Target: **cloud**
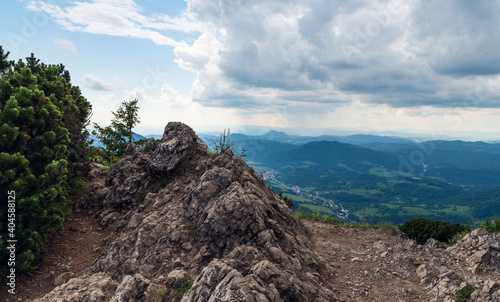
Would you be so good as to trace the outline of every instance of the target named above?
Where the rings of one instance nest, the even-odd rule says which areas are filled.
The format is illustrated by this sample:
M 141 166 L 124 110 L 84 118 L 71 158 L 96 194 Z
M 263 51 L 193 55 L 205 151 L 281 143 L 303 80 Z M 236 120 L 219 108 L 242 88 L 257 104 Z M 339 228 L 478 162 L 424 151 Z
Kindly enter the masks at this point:
M 411 0 L 360 0 L 352 1 L 330 0 L 258 0 L 248 1 L 186 0 L 187 8 L 180 16 L 170 16 L 161 13 L 149 14 L 133 0 L 77 0 L 63 6 L 50 1 L 30 1 L 28 8 L 46 13 L 67 30 L 126 37 L 148 39 L 159 45 L 172 46 L 178 66 L 195 74 L 190 100 L 206 107 L 239 108 L 246 112 L 256 112 L 262 115 L 273 110 L 273 106 L 294 106 L 298 110 L 305 108 L 333 108 L 356 102 L 374 105 L 386 105 L 392 108 L 428 107 L 433 108 L 463 107 L 500 108 L 500 51 L 500 17 L 500 3 L 490 1 L 478 3 L 462 0 L 425 1 Z M 182 37 L 197 35 L 193 40 L 174 40 L 170 34 L 174 31 L 183 33 Z M 173 99 L 179 99 L 164 86 L 162 93 Z M 105 89 L 112 87 L 107 83 L 98 87 Z
M 64 49 L 67 49 L 71 51 L 75 54 L 78 54 L 75 46 L 73 42 L 69 40 L 61 39 L 57 39 L 53 42 L 55 42 L 55 44 Z
M 257 109 L 267 104 L 287 102 L 290 106 L 302 104 L 321 104 L 335 106 L 355 101 L 374 104 L 386 104 L 393 108 L 426 106 L 443 108 L 448 107 L 500 107 L 499 97 L 500 87 L 492 84 L 500 73 L 500 34 L 497 30 L 500 26 L 500 4 L 488 2 L 475 5 L 465 1 L 442 1 L 432 2 L 389 0 L 332 1 L 328 0 L 223 1 L 213 0 L 187 0 L 189 12 L 193 20 L 210 25 L 191 46 L 176 47 L 174 51 L 180 67 L 196 73 L 192 94 L 193 100 L 207 106 Z M 476 90 L 484 91 L 478 97 Z
M 108 83 L 93 75 L 89 74 L 85 76 L 84 77 L 80 82 L 83 86 L 87 87 L 94 90 L 107 91 L 115 90 L 114 86 L 113 85 Z
M 497 30 L 500 26 L 500 20 L 497 15 L 500 11 L 500 2 L 483 2 L 475 4 L 462 0 L 460 1 L 418 2 L 412 14 L 414 25 L 411 36 L 418 54 L 429 58 L 429 63 L 436 72 L 441 74 L 459 77 L 490 75 L 500 74 L 500 54 L 498 50 L 500 46 L 500 34 Z
M 152 16 L 146 16 L 138 5 L 132 0 L 93 0 L 89 2 L 79 1 L 75 1 L 66 6 L 59 5 L 49 1 L 30 1 L 28 7 L 31 10 L 44 12 L 67 30 L 81 32 L 146 39 L 150 40 L 157 45 L 180 46 L 186 46 L 185 41 L 176 41 L 165 34 L 166 31 L 171 30 L 187 32 L 195 32 L 201 30 L 202 26 L 189 20 L 187 15 L 175 18 L 160 14 Z

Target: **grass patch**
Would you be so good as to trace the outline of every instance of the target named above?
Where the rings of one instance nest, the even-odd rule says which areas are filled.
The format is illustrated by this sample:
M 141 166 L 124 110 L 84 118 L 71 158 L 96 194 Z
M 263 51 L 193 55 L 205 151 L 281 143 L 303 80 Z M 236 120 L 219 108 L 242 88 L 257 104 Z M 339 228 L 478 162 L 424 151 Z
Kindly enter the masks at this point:
M 194 283 L 196 276 L 193 276 L 182 285 L 177 295 L 178 297 L 182 298 L 191 288 Z
M 414 259 L 413 260 L 413 264 L 416 268 L 417 267 L 423 264 L 424 263 L 418 260 Z
M 360 210 L 353 213 L 354 215 L 369 216 L 379 216 L 379 217 L 383 216 L 387 216 L 387 215 L 379 213 L 379 211 L 377 208 L 373 208 L 367 207 L 369 208 L 364 208 Z
M 302 208 L 299 208 L 298 210 L 294 212 L 295 216 L 296 216 L 300 219 L 312 221 L 317 221 L 321 222 L 340 226 L 341 225 L 342 225 L 340 221 L 337 218 L 326 215 L 322 215 L 318 213 L 312 213 L 308 211 L 306 211 Z
M 342 223 L 338 218 L 334 217 L 316 212 L 312 212 L 305 210 L 302 206 L 294 212 L 295 216 L 296 216 L 300 219 L 312 221 L 316 221 L 334 225 L 360 229 L 384 229 L 391 230 L 393 235 L 398 235 L 398 227 L 391 223 L 387 222 L 380 222 L 376 224 L 356 223 L 348 223 L 346 222 Z
M 181 159 L 180 164 L 183 167 L 189 167 L 191 164 L 191 156 L 186 156 Z
M 377 190 L 356 189 L 352 189 L 347 191 L 350 195 L 351 194 L 362 196 L 368 198 L 369 198 L 374 195 L 380 194 L 384 194 L 381 191 Z
M 402 209 L 403 215 L 416 216 L 421 216 L 432 215 L 432 212 L 426 209 L 417 207 L 403 207 Z M 398 215 L 401 215 L 401 212 L 399 212 Z
M 471 296 L 475 289 L 469 285 L 466 285 L 465 287 L 458 291 L 457 290 L 455 302 L 463 302 L 470 301 Z
M 332 215 L 336 215 L 336 213 L 332 210 L 329 208 L 321 206 L 308 204 L 301 204 L 301 206 L 310 210 L 314 212 L 318 212 L 327 214 Z
M 98 170 L 106 172 L 110 170 L 110 166 L 104 166 L 102 167 Z
M 156 181 L 153 188 L 153 192 L 157 193 L 159 191 L 164 188 L 170 183 L 170 179 L 169 179 L 168 175 L 166 175 Z
M 308 203 L 316 203 L 312 199 L 306 198 L 298 195 L 292 194 L 288 192 L 282 191 L 284 192 L 283 195 L 293 199 L 293 200 L 297 202 Z
M 260 173 L 264 173 L 269 170 L 270 170 L 269 168 L 261 165 L 261 163 L 252 161 L 248 161 L 247 164 L 252 167 L 255 171 L 255 172 Z

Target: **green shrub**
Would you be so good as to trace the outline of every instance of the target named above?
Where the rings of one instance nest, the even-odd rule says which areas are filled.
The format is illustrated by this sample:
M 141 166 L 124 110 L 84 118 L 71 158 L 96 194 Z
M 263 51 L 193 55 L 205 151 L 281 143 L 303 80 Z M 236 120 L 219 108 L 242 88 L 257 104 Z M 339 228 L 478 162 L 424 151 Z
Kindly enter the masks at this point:
M 15 191 L 16 210 L 15 225 L 15 237 L 17 241 L 16 260 L 16 269 L 20 271 L 29 271 L 37 268 L 43 261 L 42 254 L 45 250 L 50 236 L 62 230 L 63 223 L 69 214 L 68 196 L 82 186 L 82 181 L 77 178 L 86 174 L 90 152 L 88 141 L 88 133 L 85 128 L 89 121 L 92 105 L 82 96 L 79 87 L 71 85 L 70 75 L 63 65 L 46 65 L 32 55 L 17 62 L 8 61 L 0 45 L 0 64 L 2 68 L 0 76 L 0 195 L 5 201 L 9 192 Z M 0 233 L 7 233 L 7 207 L 0 207 Z M 8 253 L 5 236 L 0 239 L 0 263 L 7 263 Z M 0 278 L 5 274 L 6 266 L 2 266 Z
M 283 196 L 283 191 L 281 190 L 277 193 L 280 198 L 284 200 L 287 206 L 292 210 L 293 208 L 294 202 L 293 204 L 293 199 L 288 197 L 287 195 Z
M 478 223 L 474 226 L 477 228 L 483 228 L 490 233 L 499 232 L 500 232 L 500 218 L 496 217 L 493 219 L 493 223 L 491 222 L 489 218 L 486 218 L 484 222 L 480 223 Z
M 425 244 L 429 238 L 433 238 L 441 242 L 450 242 L 454 235 L 463 232 L 469 231 L 468 227 L 458 224 L 452 224 L 448 222 L 437 221 L 433 221 L 428 219 L 422 218 L 415 218 L 408 221 L 400 227 L 400 230 L 404 232 L 408 237 L 414 239 L 420 244 Z

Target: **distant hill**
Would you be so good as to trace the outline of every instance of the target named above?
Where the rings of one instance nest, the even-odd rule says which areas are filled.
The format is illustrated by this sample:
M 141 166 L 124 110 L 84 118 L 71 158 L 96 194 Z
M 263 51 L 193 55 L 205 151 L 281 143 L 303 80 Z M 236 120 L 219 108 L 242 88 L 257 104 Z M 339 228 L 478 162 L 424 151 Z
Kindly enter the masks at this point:
M 284 151 L 288 151 L 292 149 L 297 147 L 296 145 L 284 143 L 279 142 L 270 140 L 262 139 L 246 139 L 244 140 L 235 141 L 235 150 L 237 153 L 244 149 L 246 150 L 244 159 L 247 161 L 251 161 L 270 154 Z
M 160 134 L 150 134 L 145 136 L 145 137 L 149 139 L 149 138 L 160 139 L 164 136 Z
M 426 175 L 457 184 L 469 186 L 493 186 L 500 185 L 500 144 L 491 144 L 483 142 L 447 141 L 438 140 L 419 143 L 407 144 L 392 144 L 376 143 L 366 144 L 365 146 L 373 149 L 386 152 L 402 158 L 416 169 L 421 170 L 420 166 L 426 165 Z
M 257 135 L 255 136 L 237 133 L 233 133 L 228 137 L 234 142 L 238 141 L 256 139 L 260 139 L 274 141 L 289 144 L 299 145 L 317 141 L 334 141 L 361 146 L 365 144 L 376 143 L 386 144 L 390 143 L 399 144 L 408 144 L 415 143 L 414 141 L 406 138 L 383 136 L 359 134 L 355 135 L 343 136 L 323 135 L 319 136 L 308 136 L 290 135 L 280 131 L 272 130 L 262 135 Z M 205 142 L 204 138 L 208 137 L 211 139 L 218 139 L 219 136 L 199 134 L 199 135 Z
M 293 149 L 266 155 L 256 158 L 265 166 L 282 169 L 293 170 L 298 170 L 311 169 L 321 171 L 339 172 L 352 171 L 356 171 L 360 173 L 368 173 L 373 167 L 383 167 L 388 170 L 396 170 L 400 161 L 393 155 L 353 145 L 330 141 L 319 141 L 301 145 Z
M 97 137 L 93 135 L 89 135 L 89 140 L 93 141 L 91 145 L 95 147 L 103 147 L 105 146 L 101 143 Z M 134 132 L 133 133 L 133 140 L 135 141 L 143 139 L 147 138 L 143 136 Z

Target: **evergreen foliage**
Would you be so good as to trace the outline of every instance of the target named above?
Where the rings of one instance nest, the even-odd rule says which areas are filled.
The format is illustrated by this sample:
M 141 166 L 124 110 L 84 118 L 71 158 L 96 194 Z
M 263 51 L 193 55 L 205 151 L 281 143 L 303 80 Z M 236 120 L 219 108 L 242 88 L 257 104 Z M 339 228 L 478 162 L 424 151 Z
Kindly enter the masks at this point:
M 495 217 L 493 220 L 493 224 L 488 217 L 487 219 L 486 217 L 485 221 L 476 224 L 475 227 L 478 228 L 484 228 L 487 232 L 492 233 L 496 232 L 500 232 L 500 219 L 499 217 Z
M 453 237 L 456 234 L 467 231 L 471 231 L 467 227 L 457 223 L 456 224 L 452 224 L 448 222 L 439 221 L 435 221 L 423 218 L 415 218 L 408 221 L 400 227 L 400 230 L 404 232 L 408 237 L 414 239 L 420 244 L 425 244 L 428 239 L 431 238 L 435 239 L 441 242 L 449 242 Z
M 6 73 L 10 70 L 14 63 L 15 62 L 7 59 L 10 53 L 11 52 L 4 52 L 3 48 L 4 47 L 0 46 L 0 76 L 5 74 Z
M 125 150 L 127 145 L 133 142 L 133 134 L 132 130 L 140 121 L 138 114 L 139 107 L 137 106 L 139 100 L 135 99 L 129 102 L 123 101 L 121 106 L 116 112 L 112 112 L 114 117 L 109 126 L 102 127 L 95 123 L 94 124 L 94 129 L 91 133 L 96 136 L 105 147 L 106 148 L 99 148 L 99 153 L 112 162 L 114 158 L 123 156 Z
M 62 229 L 64 221 L 68 214 L 67 199 L 71 190 L 71 184 L 79 183 L 74 180 L 85 172 L 89 153 L 88 134 L 85 128 L 88 124 L 92 105 L 82 96 L 79 87 L 71 85 L 69 73 L 62 64 L 56 65 L 46 65 L 32 55 L 24 61 L 15 62 L 7 60 L 9 52 L 5 53 L 0 46 L 0 195 L 3 201 L 0 210 L 0 263 L 6 263 L 7 256 L 6 242 L 7 228 L 7 209 L 5 205 L 9 191 L 15 191 L 16 207 L 16 222 L 15 237 L 17 241 L 16 262 L 16 269 L 23 271 L 34 269 L 42 262 L 42 255 L 50 236 Z M 0 276 L 4 274 L 6 267 L 2 266 Z
M 293 210 L 293 204 L 294 206 L 293 199 L 288 197 L 287 195 L 283 196 L 283 192 L 281 189 L 278 193 L 278 196 L 285 201 L 286 205 L 292 210 Z

